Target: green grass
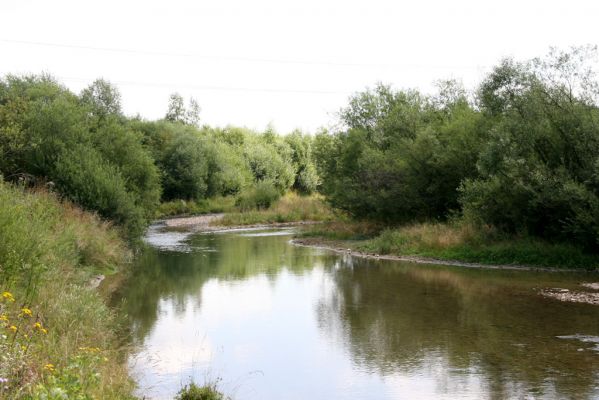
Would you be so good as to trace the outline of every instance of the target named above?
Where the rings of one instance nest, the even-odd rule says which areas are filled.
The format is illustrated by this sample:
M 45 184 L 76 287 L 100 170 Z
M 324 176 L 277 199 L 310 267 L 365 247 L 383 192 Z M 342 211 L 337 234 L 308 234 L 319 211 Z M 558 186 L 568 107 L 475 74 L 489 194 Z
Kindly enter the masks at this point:
M 216 222 L 220 225 L 233 226 L 244 225 L 309 221 L 326 221 L 331 220 L 335 217 L 332 211 L 320 195 L 303 196 L 290 192 L 275 202 L 270 208 L 257 210 L 241 211 L 226 213 L 223 218 Z
M 225 197 L 217 197 L 195 201 L 176 200 L 168 202 L 161 203 L 157 211 L 156 218 L 162 218 L 176 216 L 185 216 L 201 214 L 228 212 L 234 210 L 236 198 L 233 196 L 229 196 Z
M 581 248 L 565 243 L 552 243 L 522 235 L 511 236 L 501 233 L 490 227 L 480 227 L 463 222 L 453 224 L 431 223 L 425 223 L 385 230 L 378 236 L 358 245 L 359 249 L 364 251 L 385 254 L 409 255 L 488 264 L 513 264 L 530 266 L 587 269 L 591 270 L 599 268 L 599 255 L 586 253 Z
M 199 386 L 192 382 L 184 387 L 180 390 L 174 400 L 226 400 L 230 399 L 227 397 L 218 390 L 216 383 L 212 384 L 207 384 L 203 386 Z
M 384 227 L 380 224 L 369 221 L 353 221 L 343 216 L 338 216 L 337 219 L 320 224 L 304 228 L 300 234 L 303 237 L 320 238 L 333 241 L 362 241 L 376 237 Z
M 99 292 L 88 287 L 89 278 L 95 274 L 116 271 L 130 259 L 130 252 L 116 230 L 107 223 L 69 203 L 61 202 L 53 195 L 43 191 L 26 191 L 0 182 L 0 293 L 7 293 L 0 299 L 0 377 L 7 381 L 0 386 L 0 398 L 12 399 L 31 398 L 79 398 L 126 399 L 131 397 L 133 385 L 129 378 L 116 335 L 120 322 L 114 310 L 109 309 Z

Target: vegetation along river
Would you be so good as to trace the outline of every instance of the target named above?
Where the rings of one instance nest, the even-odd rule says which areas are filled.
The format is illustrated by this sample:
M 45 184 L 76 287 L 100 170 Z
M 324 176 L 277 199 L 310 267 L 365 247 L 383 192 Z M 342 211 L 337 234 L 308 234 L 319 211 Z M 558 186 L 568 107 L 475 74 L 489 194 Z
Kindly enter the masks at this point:
M 252 230 L 202 234 L 163 231 L 154 225 L 146 237 L 148 244 L 121 295 L 129 320 L 134 350 L 128 364 L 139 385 L 139 394 L 152 399 L 169 399 L 191 379 L 200 384 L 219 380 L 219 388 L 236 400 L 351 399 L 408 399 L 599 398 L 599 306 L 562 302 L 539 295 L 539 289 L 552 288 L 576 289 L 582 282 L 599 281 L 599 276 L 584 273 L 493 270 L 362 259 L 318 249 L 291 245 L 291 230 Z

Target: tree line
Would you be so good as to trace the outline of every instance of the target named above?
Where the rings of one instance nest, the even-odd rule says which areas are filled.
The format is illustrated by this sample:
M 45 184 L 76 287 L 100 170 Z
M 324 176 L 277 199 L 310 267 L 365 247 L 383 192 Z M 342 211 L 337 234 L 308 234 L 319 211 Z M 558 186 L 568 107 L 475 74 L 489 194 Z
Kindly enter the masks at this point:
M 249 206 L 267 206 L 285 191 L 292 189 L 308 194 L 316 189 L 317 179 L 311 153 L 311 137 L 298 131 L 286 136 L 277 135 L 271 128 L 262 133 L 236 127 L 214 128 L 199 125 L 199 106 L 192 100 L 187 108 L 181 96 L 172 95 L 165 118 L 155 121 L 148 121 L 138 117 L 127 117 L 122 114 L 120 95 L 116 88 L 100 78 L 77 95 L 49 76 L 8 76 L 0 81 L 0 174 L 6 180 L 26 184 L 47 185 L 64 197 L 117 223 L 130 239 L 138 238 L 153 217 L 160 202 L 178 199 L 197 200 L 217 196 L 237 195 Z
M 384 84 L 354 95 L 339 115 L 345 128 L 332 135 L 316 135 L 315 140 L 316 164 L 323 181 L 322 190 L 334 206 L 342 209 L 357 217 L 375 219 L 395 224 L 418 221 L 460 218 L 494 226 L 508 233 L 523 233 L 554 241 L 572 241 L 594 251 L 599 250 L 599 86 L 593 70 L 596 54 L 595 48 L 581 47 L 567 52 L 554 50 L 546 57 L 523 62 L 506 59 L 493 68 L 474 93 L 468 93 L 455 81 L 440 82 L 437 94 L 429 96 L 414 90 L 395 91 Z
M 311 135 L 296 132 L 282 137 L 268 127 L 263 133 L 235 127 L 217 128 L 199 125 L 199 104 L 192 99 L 186 107 L 183 97 L 172 95 L 165 118 L 153 121 L 122 114 L 119 91 L 101 78 L 77 95 L 49 76 L 5 76 L 0 82 L 0 173 L 5 180 L 48 184 L 64 197 L 119 224 L 130 239 L 140 236 L 161 201 L 197 200 L 218 196 L 237 196 L 239 207 L 265 207 L 290 188 L 302 193 L 322 192 L 332 206 L 356 218 L 377 220 L 390 224 L 465 218 L 478 223 L 491 225 L 508 233 L 523 233 L 554 241 L 575 241 L 590 250 L 599 250 L 599 85 L 592 69 L 596 50 L 588 46 L 565 51 L 553 50 L 548 56 L 524 62 L 506 59 L 494 67 L 475 91 L 468 92 L 456 81 L 439 81 L 437 94 L 429 95 L 416 90 L 396 90 L 381 84 L 352 96 L 339 113 L 340 128 Z

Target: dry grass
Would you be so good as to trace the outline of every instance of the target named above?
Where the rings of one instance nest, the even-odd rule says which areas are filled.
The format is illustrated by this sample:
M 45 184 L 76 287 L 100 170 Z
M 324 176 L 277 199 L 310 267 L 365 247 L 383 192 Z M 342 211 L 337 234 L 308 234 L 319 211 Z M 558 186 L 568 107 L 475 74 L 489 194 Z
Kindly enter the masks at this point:
M 293 192 L 289 192 L 277 201 L 268 209 L 228 213 L 222 219 L 218 221 L 218 225 L 248 225 L 266 223 L 277 223 L 307 221 L 326 221 L 331 220 L 335 217 L 333 212 L 321 195 L 316 194 L 308 196 L 299 195 Z
M 423 256 L 447 260 L 455 260 L 488 264 L 514 264 L 532 266 L 589 269 L 599 269 L 599 255 L 586 253 L 582 249 L 571 244 L 551 243 L 525 235 L 508 235 L 488 226 L 480 226 L 462 221 L 449 223 L 421 223 L 383 231 L 379 236 L 358 245 L 364 251 L 386 254 Z

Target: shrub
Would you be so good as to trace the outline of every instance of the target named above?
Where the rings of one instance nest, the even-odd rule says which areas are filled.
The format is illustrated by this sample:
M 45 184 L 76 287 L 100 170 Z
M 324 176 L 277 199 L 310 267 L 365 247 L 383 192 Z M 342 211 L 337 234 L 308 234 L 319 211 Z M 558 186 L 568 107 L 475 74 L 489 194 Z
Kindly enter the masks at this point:
M 238 198 L 236 202 L 236 206 L 243 211 L 254 209 L 264 209 L 269 207 L 277 200 L 281 197 L 280 193 L 274 185 L 274 184 L 268 181 L 260 181 L 253 187 L 242 193 Z

